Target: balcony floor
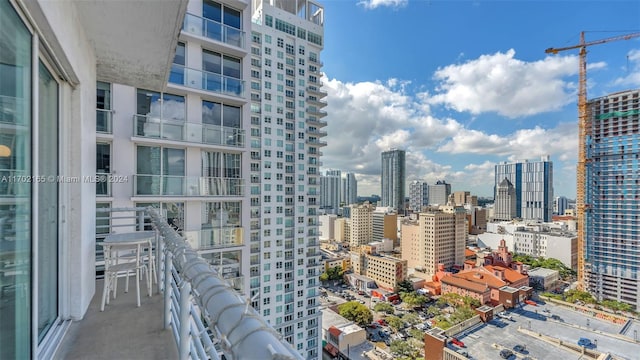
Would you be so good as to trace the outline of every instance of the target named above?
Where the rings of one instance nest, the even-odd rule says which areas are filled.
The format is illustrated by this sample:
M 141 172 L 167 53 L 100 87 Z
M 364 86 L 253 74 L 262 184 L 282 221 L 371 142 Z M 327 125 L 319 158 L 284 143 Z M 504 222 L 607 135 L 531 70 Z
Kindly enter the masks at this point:
M 118 285 L 117 299 L 111 299 L 110 304 L 105 306 L 104 312 L 100 312 L 100 307 L 103 283 L 101 279 L 96 282 L 96 292 L 83 320 L 73 322 L 61 344 L 54 359 L 90 359 L 94 360 L 105 359 L 178 359 L 178 354 L 174 339 L 170 329 L 163 330 L 163 296 L 154 292 L 152 297 L 147 297 L 144 288 L 144 281 L 141 281 L 141 307 L 136 307 L 135 284 L 133 277 L 128 294 L 124 292 L 124 280 L 122 277 Z

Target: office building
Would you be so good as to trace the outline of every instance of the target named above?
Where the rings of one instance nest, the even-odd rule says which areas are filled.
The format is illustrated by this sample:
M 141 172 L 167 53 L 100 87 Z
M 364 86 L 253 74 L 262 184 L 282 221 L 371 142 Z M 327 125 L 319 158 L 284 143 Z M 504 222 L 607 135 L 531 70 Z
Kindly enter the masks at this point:
M 382 163 L 381 186 L 381 206 L 395 208 L 399 212 L 404 211 L 406 174 L 405 169 L 405 150 L 393 149 L 381 153 Z
M 443 205 L 447 204 L 449 199 L 449 195 L 451 195 L 451 185 L 442 180 L 438 180 L 435 185 L 428 185 L 428 190 L 429 192 L 428 197 L 429 205 Z
M 391 240 L 395 243 L 397 239 L 397 214 L 390 208 L 376 207 L 372 214 L 372 241 L 380 241 L 385 238 Z
M 494 210 L 493 219 L 497 221 L 509 221 L 513 219 L 517 216 L 517 199 L 515 187 L 513 185 L 507 178 L 501 180 L 496 189 L 496 193 L 494 203 Z
M 363 275 L 375 281 L 376 285 L 380 288 L 390 291 L 396 291 L 398 283 L 406 279 L 408 272 L 407 261 L 403 259 L 378 254 L 375 247 L 368 246 L 364 246 L 351 251 L 351 263 L 353 270 L 356 275 Z
M 344 205 L 349 205 L 357 203 L 357 181 L 354 173 L 348 172 L 342 180 L 342 192 L 341 203 Z
M 464 262 L 467 232 L 466 223 L 466 212 L 464 208 L 455 206 L 444 206 L 442 210 L 434 210 L 419 213 L 417 220 L 406 220 L 402 223 L 401 236 L 402 259 L 406 260 L 409 267 L 419 269 L 429 276 L 435 275 L 439 264 L 443 264 L 445 268 L 449 269 L 457 266 L 461 268 Z
M 554 214 L 559 215 L 564 215 L 569 206 L 568 200 L 566 197 L 562 196 L 556 196 L 554 200 Z
M 553 165 L 548 156 L 543 156 L 540 161 L 527 160 L 511 163 L 503 162 L 495 166 L 495 187 L 494 200 L 497 196 L 498 187 L 505 178 L 512 184 L 515 189 L 516 197 L 516 217 L 526 220 L 542 221 L 545 222 L 551 221 L 553 210 Z
M 638 172 L 640 165 L 640 90 L 633 90 L 608 95 L 588 102 L 591 117 L 585 141 L 589 145 L 586 150 L 586 187 L 577 191 L 584 191 L 585 205 L 587 209 L 584 216 L 584 239 L 577 239 L 584 252 L 584 267 L 579 266 L 579 279 L 598 300 L 609 299 L 625 302 L 640 310 L 640 283 L 638 279 L 640 267 L 640 214 L 640 176 Z
M 464 205 L 477 206 L 477 196 L 473 195 L 471 195 L 469 191 L 460 191 L 456 192 L 453 192 L 454 200 L 454 204 L 457 205 L 463 206 Z
M 251 149 L 261 153 L 262 160 L 251 163 L 251 179 L 257 178 L 258 194 L 251 197 L 252 210 L 261 214 L 259 227 L 251 232 L 250 239 L 261 243 L 261 252 L 251 256 L 250 296 L 255 298 L 253 304 L 295 348 L 308 358 L 319 358 L 321 354 L 321 327 L 318 292 L 318 277 L 322 271 L 318 238 L 318 213 L 320 202 L 320 148 L 327 144 L 321 140 L 327 134 L 320 129 L 326 126 L 324 111 L 326 92 L 322 91 L 320 54 L 324 45 L 324 9 L 315 1 L 294 1 L 259 0 L 253 2 L 252 14 L 251 79 Z M 335 189 L 338 195 L 340 182 L 338 177 Z
M 410 209 L 417 212 L 421 211 L 422 207 L 429 205 L 429 194 L 428 183 L 416 180 L 409 183 L 409 205 Z
M 337 214 L 341 204 L 341 170 L 327 170 L 325 174 L 320 177 L 320 208 L 324 210 L 325 213 L 330 214 Z
M 375 207 L 369 203 L 358 205 L 349 205 L 351 216 L 347 221 L 348 223 L 348 231 L 349 233 L 348 238 L 351 249 L 366 244 L 373 240 L 373 227 L 372 214 Z

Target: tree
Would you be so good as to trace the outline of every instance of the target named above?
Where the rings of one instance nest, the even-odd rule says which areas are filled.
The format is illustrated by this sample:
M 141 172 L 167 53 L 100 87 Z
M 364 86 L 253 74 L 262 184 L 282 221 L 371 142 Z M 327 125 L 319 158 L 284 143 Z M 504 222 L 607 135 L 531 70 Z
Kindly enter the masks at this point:
M 422 321 L 420 319 L 415 313 L 406 313 L 402 318 L 403 321 L 412 325 L 414 325 Z
M 440 314 L 440 308 L 434 305 L 432 305 L 427 308 L 427 314 L 435 316 Z
M 387 316 L 385 320 L 392 329 L 396 332 L 401 328 L 404 326 L 404 321 L 400 318 L 396 316 Z
M 345 303 L 338 306 L 338 310 L 340 315 L 348 320 L 356 322 L 359 325 L 364 327 L 369 324 L 373 321 L 373 316 L 370 310 L 364 305 L 354 301 L 350 301 Z
M 319 280 L 322 282 L 325 282 L 329 280 L 329 277 L 327 273 L 325 272 L 324 272 L 319 276 Z
M 417 292 L 413 292 L 409 293 L 401 293 L 401 297 L 402 301 L 411 306 L 422 306 L 428 299 L 426 296 L 418 294 Z
M 402 294 L 403 293 L 410 293 L 414 292 L 414 289 L 413 284 L 411 281 L 407 280 L 403 280 L 403 281 L 398 283 L 397 285 L 398 289 L 398 293 Z
M 415 339 L 420 341 L 424 341 L 424 331 L 418 329 L 412 328 L 408 330 L 408 334 Z
M 374 310 L 377 312 L 384 312 L 388 314 L 393 314 L 395 313 L 395 309 L 390 303 L 384 302 L 379 302 L 381 303 L 377 303 L 374 307 Z
M 413 359 L 417 358 L 419 355 L 419 350 L 410 343 L 406 341 L 395 340 L 391 342 L 390 348 L 392 353 L 401 357 L 407 357 Z

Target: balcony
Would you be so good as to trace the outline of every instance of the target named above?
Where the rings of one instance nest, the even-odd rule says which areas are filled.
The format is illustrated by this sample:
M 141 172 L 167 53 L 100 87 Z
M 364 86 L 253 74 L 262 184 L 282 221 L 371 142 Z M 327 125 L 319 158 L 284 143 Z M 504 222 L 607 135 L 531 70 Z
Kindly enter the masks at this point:
M 183 120 L 173 120 L 163 119 L 146 115 L 134 115 L 133 120 L 134 128 L 133 132 L 134 136 L 149 138 L 173 140 L 202 144 L 217 145 L 233 147 L 244 147 L 245 139 L 245 130 L 239 128 L 229 127 L 207 124 L 186 122 Z
M 195 89 L 209 91 L 235 97 L 244 98 L 245 81 L 237 78 L 222 75 L 202 70 L 189 68 L 174 63 L 171 68 L 169 79 L 169 83 L 180 85 Z
M 242 227 L 236 226 L 238 227 L 228 226 L 230 227 L 225 227 L 196 230 L 194 231 L 183 231 L 185 239 L 191 246 L 194 250 L 204 250 L 217 249 L 241 246 L 244 246 L 243 237 L 244 232 Z
M 307 131 L 308 134 L 310 135 L 314 135 L 319 137 L 323 137 L 327 136 L 327 132 L 326 131 L 322 131 L 315 129 L 309 128 Z
M 96 280 L 96 293 L 83 319 L 72 323 L 69 330 L 60 344 L 56 359 L 80 359 L 99 358 L 122 359 L 188 359 L 219 359 L 224 357 L 238 359 L 260 359 L 267 352 L 278 358 L 303 360 L 301 356 L 285 340 L 280 340 L 274 329 L 238 295 L 237 289 L 244 280 L 242 276 L 229 278 L 219 275 L 206 260 L 199 256 L 171 226 L 153 210 L 149 209 L 104 209 L 104 212 L 123 211 L 131 215 L 110 217 L 119 221 L 109 230 L 124 231 L 144 230 L 145 226 L 155 229 L 157 235 L 155 249 L 159 251 L 155 259 L 157 268 L 153 296 L 142 296 L 140 308 L 136 306 L 135 292 L 123 293 L 125 278 L 120 278 L 119 295 L 106 306 L 104 312 L 100 311 L 102 280 Z
M 221 23 L 216 21 L 201 17 L 193 14 L 187 13 L 184 20 L 183 28 L 182 30 L 187 33 L 225 43 L 226 44 L 240 48 L 245 49 L 244 39 L 245 35 L 244 31 Z
M 326 92 L 322 91 L 320 87 L 313 85 L 311 85 L 306 88 L 308 92 L 316 95 L 323 99 L 325 97 L 329 94 Z
M 112 110 L 96 109 L 96 132 L 101 133 L 108 134 L 112 134 Z
M 308 107 L 306 110 L 309 114 L 320 117 L 324 117 L 328 114 L 324 111 L 316 109 L 318 108 L 312 107 Z
M 201 197 L 218 196 L 222 197 L 231 196 L 243 196 L 244 192 L 244 179 L 234 178 L 198 177 L 177 176 L 165 175 L 140 175 L 138 174 L 133 176 L 134 192 L 134 196 L 171 196 L 194 197 Z
M 319 128 L 327 126 L 327 122 L 317 118 L 318 117 L 310 117 L 306 119 L 306 121 L 308 125 L 315 126 Z
M 306 141 L 306 143 L 310 145 L 321 146 L 327 146 L 327 143 L 314 138 L 308 138 Z
M 328 105 L 326 101 L 319 100 L 316 96 L 308 96 L 307 99 L 308 102 L 313 104 L 321 108 L 324 107 L 325 107 Z
M 111 196 L 111 186 L 112 182 L 110 178 L 111 174 L 103 173 L 97 173 L 95 178 L 96 182 L 96 196 L 103 196 L 107 197 Z

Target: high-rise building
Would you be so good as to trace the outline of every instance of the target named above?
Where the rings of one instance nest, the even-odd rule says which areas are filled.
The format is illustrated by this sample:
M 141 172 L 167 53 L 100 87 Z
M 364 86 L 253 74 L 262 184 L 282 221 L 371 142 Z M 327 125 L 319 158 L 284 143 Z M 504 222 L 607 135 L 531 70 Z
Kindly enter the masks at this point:
M 417 221 L 407 220 L 402 223 L 401 238 L 402 259 L 407 261 L 409 267 L 422 269 L 427 275 L 434 275 L 437 271 L 439 264 L 443 264 L 447 269 L 457 265 L 462 266 L 465 259 L 465 252 L 467 232 L 466 221 L 466 212 L 463 207 L 455 206 L 442 206 L 440 210 L 431 211 L 419 213 Z
M 568 207 L 568 200 L 566 197 L 562 196 L 556 196 L 554 200 L 554 214 L 560 215 L 564 215 L 565 211 Z
M 428 185 L 428 189 L 429 193 L 428 197 L 429 205 L 443 205 L 447 204 L 449 199 L 449 195 L 451 195 L 451 185 L 447 183 L 443 180 L 439 180 L 433 185 Z
M 509 221 L 516 217 L 517 211 L 516 200 L 516 190 L 512 183 L 507 178 L 503 178 L 496 188 L 496 194 L 494 202 L 494 211 L 493 220 L 500 220 Z
M 322 90 L 320 54 L 324 45 L 324 10 L 316 1 L 302 1 L 257 0 L 252 2 L 251 91 L 251 146 L 253 151 L 262 151 L 262 161 L 252 162 L 251 175 L 258 178 L 259 195 L 252 195 L 251 205 L 261 216 L 259 227 L 251 232 L 250 238 L 260 244 L 260 253 L 251 254 L 251 298 L 255 297 L 253 304 L 293 346 L 308 358 L 321 358 L 321 326 L 319 306 L 318 277 L 322 272 L 318 238 L 318 207 L 320 203 L 320 148 L 327 144 L 320 139 L 327 134 L 321 130 L 327 123 L 321 119 L 327 115 L 322 109 L 327 103 L 322 100 L 327 94 Z M 335 192 L 339 193 L 339 176 Z
M 332 214 L 338 214 L 338 209 L 340 208 L 341 186 L 341 170 L 327 170 L 325 174 L 320 177 L 320 208 L 324 210 L 325 213 Z
M 610 299 L 628 303 L 640 310 L 640 283 L 638 279 L 640 267 L 640 213 L 640 177 L 638 171 L 640 165 L 640 90 L 632 90 L 608 95 L 588 102 L 590 121 L 586 135 L 585 143 L 589 145 L 586 150 L 586 175 L 585 188 L 577 191 L 584 191 L 585 200 L 584 239 L 578 239 L 578 247 L 583 246 L 584 254 L 584 267 L 578 266 L 579 278 L 583 284 L 598 300 Z
M 526 220 L 542 221 L 546 222 L 551 221 L 553 210 L 553 165 L 548 156 L 544 156 L 538 161 L 528 160 L 510 163 L 505 162 L 495 165 L 495 187 L 494 200 L 497 195 L 498 185 L 506 178 L 514 186 L 516 194 L 516 217 Z
M 355 204 L 349 206 L 351 215 L 350 219 L 348 221 L 349 241 L 352 248 L 362 245 L 368 244 L 369 242 L 373 241 L 372 234 L 373 234 L 372 229 L 373 224 L 372 219 L 372 215 L 374 207 L 369 203 L 359 205 Z
M 357 203 L 357 181 L 354 173 L 349 172 L 345 174 L 345 176 L 342 180 L 342 193 L 341 202 L 345 205 L 349 205 Z
M 395 245 L 397 238 L 397 214 L 389 208 L 377 207 L 372 214 L 372 241 L 380 241 L 385 238 L 393 240 Z
M 409 185 L 409 207 L 414 211 L 420 211 L 423 206 L 427 206 L 429 203 L 429 197 L 428 183 L 417 180 L 413 180 Z
M 381 206 L 388 207 L 393 207 L 399 211 L 404 211 L 406 174 L 405 171 L 405 150 L 392 149 L 388 151 L 382 152 L 381 156 L 382 160 L 381 193 Z

